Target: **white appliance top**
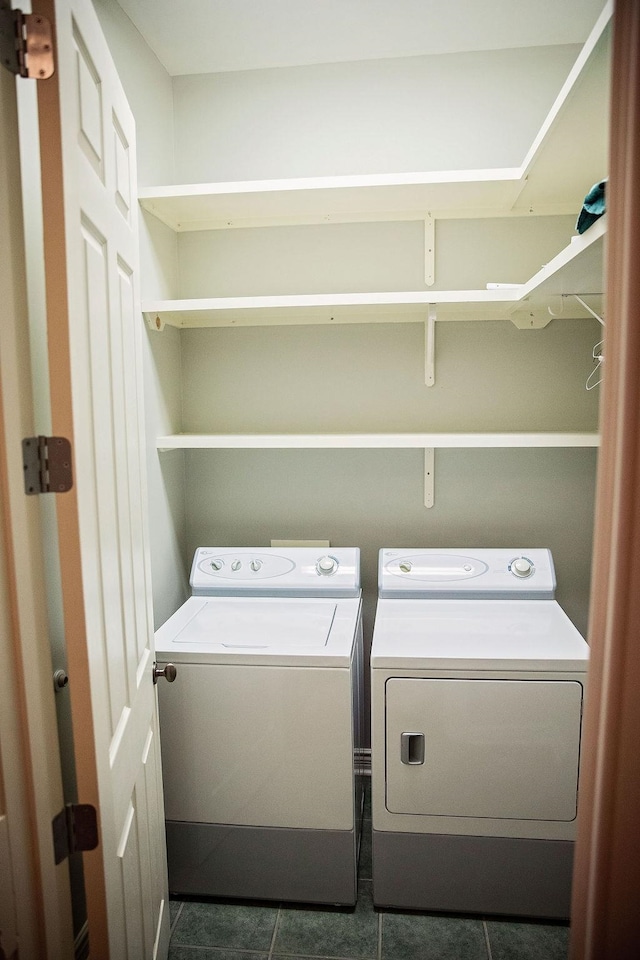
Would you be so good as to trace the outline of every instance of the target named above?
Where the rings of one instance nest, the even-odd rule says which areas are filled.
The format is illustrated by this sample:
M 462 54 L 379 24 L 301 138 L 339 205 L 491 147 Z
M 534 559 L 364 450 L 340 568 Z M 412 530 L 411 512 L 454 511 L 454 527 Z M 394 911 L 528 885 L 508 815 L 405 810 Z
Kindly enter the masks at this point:
M 554 599 L 556 582 L 552 558 L 549 550 L 524 548 L 476 549 L 469 551 L 462 549 L 393 549 L 383 548 L 379 555 L 378 581 L 380 598 L 483 599 Z
M 156 656 L 159 661 L 265 665 L 341 667 L 349 665 L 357 635 L 360 606 L 359 598 L 313 599 L 279 598 L 191 597 L 155 633 Z
M 521 671 L 586 672 L 589 646 L 555 600 L 378 600 L 371 655 L 371 668 L 391 668 L 460 671 Z
M 315 547 L 265 548 L 199 547 L 196 551 L 191 569 L 190 582 L 193 596 L 331 597 L 340 598 L 354 598 L 360 596 L 360 552 L 358 548 L 330 548 L 325 551 Z

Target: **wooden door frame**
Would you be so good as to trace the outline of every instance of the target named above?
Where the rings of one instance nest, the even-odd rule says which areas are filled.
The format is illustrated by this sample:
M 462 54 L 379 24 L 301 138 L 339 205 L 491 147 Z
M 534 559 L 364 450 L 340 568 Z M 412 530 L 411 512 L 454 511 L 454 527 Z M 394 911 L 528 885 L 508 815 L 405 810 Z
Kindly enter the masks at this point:
M 573 892 L 571 960 L 636 960 L 640 946 L 640 832 L 637 825 L 640 814 L 640 192 L 640 3 L 636 0 L 617 0 L 614 10 L 610 144 L 610 184 L 608 188 L 607 299 L 605 342 L 605 372 L 601 402 L 602 442 L 599 461 L 590 632 L 591 658 L 583 736 L 578 829 Z
M 32 957 L 65 960 L 74 953 L 68 866 L 54 864 L 52 819 L 64 806 L 46 603 L 39 498 L 25 495 L 21 445 L 22 438 L 34 435 L 31 363 L 29 345 L 15 78 L 2 70 L 2 134 L 0 148 L 0 209 L 5 253 L 0 260 L 0 287 L 3 299 L 3 313 L 0 328 L 0 532 L 1 550 L 2 676 L 0 683 L 2 732 L 0 736 L 7 816 L 10 832 L 12 875 L 16 900 L 16 916 L 21 960 Z

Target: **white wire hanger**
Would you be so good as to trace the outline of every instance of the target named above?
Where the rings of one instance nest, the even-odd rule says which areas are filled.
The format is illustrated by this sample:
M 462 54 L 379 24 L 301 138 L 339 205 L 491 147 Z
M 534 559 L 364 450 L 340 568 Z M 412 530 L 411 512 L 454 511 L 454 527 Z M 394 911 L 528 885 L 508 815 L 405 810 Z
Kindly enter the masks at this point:
M 587 391 L 592 390 L 602 382 L 604 357 L 604 340 L 600 340 L 593 348 L 593 359 L 596 365 L 589 375 L 585 385 Z M 605 321 L 590 305 L 586 303 L 582 297 L 576 294 L 561 294 L 560 312 L 556 312 L 550 307 L 547 308 L 550 315 L 555 318 L 559 317 L 563 314 L 565 301 L 570 296 L 581 304 L 580 305 L 604 327 Z
M 602 382 L 604 357 L 603 353 L 604 341 L 603 339 L 593 347 L 593 358 L 596 363 L 596 365 L 589 375 L 586 382 L 586 390 L 589 391 L 598 386 Z

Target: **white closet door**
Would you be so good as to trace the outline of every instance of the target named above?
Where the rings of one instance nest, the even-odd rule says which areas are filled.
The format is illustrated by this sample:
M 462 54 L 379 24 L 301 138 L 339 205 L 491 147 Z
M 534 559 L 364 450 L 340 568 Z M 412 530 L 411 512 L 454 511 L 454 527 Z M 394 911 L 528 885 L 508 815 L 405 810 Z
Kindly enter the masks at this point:
M 56 75 L 39 86 L 40 130 L 45 221 L 45 257 L 53 432 L 72 437 L 75 489 L 57 498 L 62 585 L 80 802 L 94 802 L 99 809 L 100 845 L 95 854 L 84 854 L 91 957 L 109 956 L 114 960 L 148 960 L 167 957 L 169 931 L 166 864 L 156 692 L 152 680 L 154 659 L 146 506 L 141 372 L 142 320 L 139 308 L 135 124 L 90 0 L 39 0 L 33 9 L 55 18 L 57 34 Z

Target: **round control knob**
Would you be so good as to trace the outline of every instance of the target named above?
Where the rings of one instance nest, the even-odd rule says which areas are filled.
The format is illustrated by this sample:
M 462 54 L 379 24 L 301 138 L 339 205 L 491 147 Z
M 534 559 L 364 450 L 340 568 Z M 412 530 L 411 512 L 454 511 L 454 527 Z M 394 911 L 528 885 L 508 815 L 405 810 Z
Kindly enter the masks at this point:
M 235 560 L 231 563 L 231 567 L 232 571 L 237 571 L 241 569 L 241 565 L 242 565 L 240 560 Z
M 529 577 L 533 571 L 533 565 L 526 557 L 520 557 L 511 562 L 511 572 L 516 576 L 522 578 Z
M 400 571 L 404 573 L 410 573 L 412 569 L 412 563 L 409 561 L 402 561 L 399 565 Z
M 218 559 L 215 559 L 211 561 L 211 567 L 214 571 L 218 571 L 221 570 L 224 564 L 222 560 Z
M 338 561 L 329 555 L 321 557 L 317 562 L 316 567 L 317 572 L 321 575 L 331 575 L 336 572 L 338 565 Z
M 253 559 L 250 563 L 250 567 L 253 572 L 257 572 L 261 569 L 262 565 L 262 561 L 261 561 L 257 559 Z

